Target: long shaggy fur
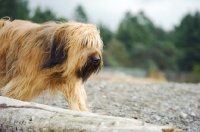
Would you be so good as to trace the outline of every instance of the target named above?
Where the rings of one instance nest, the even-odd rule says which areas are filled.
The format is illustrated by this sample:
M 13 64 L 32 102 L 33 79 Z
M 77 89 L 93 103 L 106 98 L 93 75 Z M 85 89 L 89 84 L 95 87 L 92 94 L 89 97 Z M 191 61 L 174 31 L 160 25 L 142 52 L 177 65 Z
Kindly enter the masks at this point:
M 39 95 L 42 91 L 46 90 L 55 91 L 60 90 L 70 106 L 70 109 L 80 111 L 87 111 L 86 103 L 86 94 L 84 88 L 84 82 L 88 79 L 90 75 L 99 71 L 102 65 L 102 57 L 101 52 L 103 44 L 99 34 L 99 30 L 94 25 L 90 24 L 77 23 L 77 22 L 58 23 L 50 22 L 42 24 L 37 24 L 27 21 L 18 20 L 12 21 L 0 20 L 0 94 L 9 97 L 25 101 L 30 101 Z

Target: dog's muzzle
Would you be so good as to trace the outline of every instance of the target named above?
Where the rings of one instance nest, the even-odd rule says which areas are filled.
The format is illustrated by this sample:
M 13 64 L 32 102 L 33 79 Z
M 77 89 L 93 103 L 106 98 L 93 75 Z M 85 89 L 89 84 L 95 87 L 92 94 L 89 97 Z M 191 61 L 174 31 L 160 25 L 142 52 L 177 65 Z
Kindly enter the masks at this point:
M 93 63 L 95 64 L 99 63 L 100 59 L 100 57 L 98 56 L 93 56 L 92 59 Z

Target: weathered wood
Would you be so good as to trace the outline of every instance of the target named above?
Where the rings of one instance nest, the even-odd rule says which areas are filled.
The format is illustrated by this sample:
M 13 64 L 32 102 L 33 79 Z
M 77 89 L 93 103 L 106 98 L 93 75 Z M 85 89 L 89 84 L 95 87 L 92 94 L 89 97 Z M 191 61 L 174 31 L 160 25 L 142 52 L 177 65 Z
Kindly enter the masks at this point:
M 137 120 L 125 118 L 100 115 L 84 112 L 80 112 L 63 109 L 35 103 L 29 102 L 25 102 L 0 96 L 0 132 L 11 132 L 15 131 L 20 132 L 22 131 L 27 132 L 64 132 L 68 131 L 73 132 L 77 131 L 98 132 L 109 132 L 107 131 L 127 132 L 131 131 L 132 132 L 181 132 L 181 130 L 172 127 L 164 126 L 158 126 L 145 123 Z

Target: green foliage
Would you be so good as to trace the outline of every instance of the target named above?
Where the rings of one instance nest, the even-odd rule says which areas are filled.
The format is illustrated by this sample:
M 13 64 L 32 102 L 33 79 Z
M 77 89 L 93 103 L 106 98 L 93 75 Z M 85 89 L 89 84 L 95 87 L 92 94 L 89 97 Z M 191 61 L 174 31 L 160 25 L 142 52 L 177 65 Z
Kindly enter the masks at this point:
M 138 22 L 138 18 L 134 16 L 129 12 L 128 11 L 125 15 L 125 17 L 120 24 L 116 35 L 116 38 L 121 41 L 124 42 L 125 45 L 127 49 L 131 48 L 134 43 L 145 43 L 148 37 L 146 30 L 143 25 Z
M 174 44 L 168 41 L 158 41 L 154 43 L 153 44 L 150 48 L 149 51 L 150 51 L 149 56 L 150 58 L 148 59 L 152 59 L 155 63 L 156 62 L 157 65 L 159 69 L 164 70 L 178 70 L 177 63 L 178 58 L 180 53 L 179 54 L 179 50 L 174 46 Z
M 114 39 L 112 39 L 109 43 L 107 48 L 105 49 L 103 53 L 104 61 L 104 65 L 107 66 L 130 66 L 130 62 L 126 53 L 127 53 L 127 51 L 124 45 L 122 45 L 124 44 Z
M 0 18 L 7 16 L 11 18 L 11 20 L 17 19 L 30 20 L 34 22 L 41 23 L 49 21 L 67 21 L 67 19 L 60 17 L 62 18 L 57 18 L 55 13 L 50 10 L 52 9 L 45 9 L 44 11 L 39 7 L 36 8 L 32 17 L 29 15 L 28 2 L 27 0 L 0 0 Z
M 179 62 L 179 66 L 181 70 L 190 71 L 192 70 L 193 66 L 199 64 L 200 60 L 200 13 L 198 12 L 197 11 L 194 15 L 188 14 L 183 18 L 179 26 L 175 28 L 175 29 L 171 34 L 171 38 L 172 40 L 178 48 L 182 51 L 183 55 L 180 59 Z
M 10 17 L 12 19 L 10 20 L 19 19 L 23 19 L 27 20 L 29 19 L 29 15 L 28 2 L 27 0 L 0 0 L 0 18 L 2 18 L 6 16 Z
M 35 10 L 33 17 L 31 17 L 31 19 L 33 22 L 42 23 L 49 21 L 68 21 L 64 18 L 57 18 L 54 12 L 50 11 L 52 10 L 48 8 L 43 11 L 42 10 L 40 7 L 37 7 Z
M 43 23 L 43 22 L 55 20 L 56 18 L 55 19 L 55 14 L 49 9 L 47 9 L 43 11 L 42 11 L 40 7 L 37 7 L 35 10 L 33 17 L 30 19 L 34 22 Z
M 195 73 L 200 73 L 200 64 L 198 64 L 194 66 L 192 71 Z
M 129 12 L 127 12 L 125 16 L 125 17 L 120 24 L 117 32 L 116 37 L 119 40 L 124 44 L 126 48 L 129 53 L 127 53 L 131 62 L 132 66 L 146 68 L 155 70 L 158 69 L 163 70 L 167 69 L 176 70 L 178 69 L 177 64 L 177 60 L 180 53 L 176 47 L 172 42 L 168 41 L 168 37 L 166 32 L 162 29 L 154 26 L 152 22 L 147 18 L 143 12 L 141 12 L 135 16 L 133 15 Z
M 158 71 L 159 68 L 158 67 L 156 63 L 152 60 L 148 60 L 148 70 L 151 71 Z
M 111 40 L 113 36 L 113 34 L 111 30 L 108 30 L 110 29 L 101 23 L 98 25 L 100 31 L 100 35 L 103 41 L 104 45 L 104 49 L 106 49 L 108 44 Z

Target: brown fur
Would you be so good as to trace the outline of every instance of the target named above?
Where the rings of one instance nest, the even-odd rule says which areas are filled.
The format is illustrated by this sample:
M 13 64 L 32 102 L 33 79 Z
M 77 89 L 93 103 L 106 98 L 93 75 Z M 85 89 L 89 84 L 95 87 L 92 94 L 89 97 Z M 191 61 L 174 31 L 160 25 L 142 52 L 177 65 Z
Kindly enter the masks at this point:
M 87 111 L 86 103 L 86 94 L 84 88 L 84 83 L 90 75 L 99 71 L 102 65 L 102 57 L 101 52 L 103 44 L 99 35 L 99 32 L 95 26 L 91 24 L 86 24 L 74 22 L 60 23 L 59 24 L 52 22 L 41 24 L 37 24 L 27 21 L 18 20 L 12 21 L 0 20 L 0 94 L 9 97 L 25 101 L 30 101 L 38 96 L 43 91 L 48 89 L 53 92 L 60 90 L 70 106 L 70 109 L 80 111 Z M 99 57 L 100 61 L 95 64 L 92 59 L 95 56 Z

